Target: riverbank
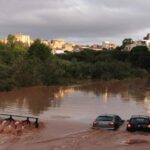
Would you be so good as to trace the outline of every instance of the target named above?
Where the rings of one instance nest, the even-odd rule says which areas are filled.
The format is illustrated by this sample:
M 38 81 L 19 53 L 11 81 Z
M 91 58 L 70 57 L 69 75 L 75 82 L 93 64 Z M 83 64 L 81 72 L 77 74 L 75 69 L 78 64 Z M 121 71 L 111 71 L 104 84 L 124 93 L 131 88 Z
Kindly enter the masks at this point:
M 36 86 L 41 86 L 62 85 L 75 84 L 84 80 L 104 80 L 108 81 L 113 80 L 122 80 L 130 78 L 144 78 L 149 76 L 150 61 L 150 53 L 146 47 L 141 47 L 136 50 L 130 52 L 118 50 L 119 49 L 109 51 L 107 50 L 99 51 L 95 51 L 88 49 L 78 52 L 68 53 L 57 55 L 52 55 L 50 49 L 38 40 L 37 40 L 28 48 L 24 51 L 17 51 L 13 48 L 8 49 L 8 45 L 5 45 L 4 49 L 0 49 L 0 91 L 6 91 L 11 90 L 15 88 L 27 87 Z

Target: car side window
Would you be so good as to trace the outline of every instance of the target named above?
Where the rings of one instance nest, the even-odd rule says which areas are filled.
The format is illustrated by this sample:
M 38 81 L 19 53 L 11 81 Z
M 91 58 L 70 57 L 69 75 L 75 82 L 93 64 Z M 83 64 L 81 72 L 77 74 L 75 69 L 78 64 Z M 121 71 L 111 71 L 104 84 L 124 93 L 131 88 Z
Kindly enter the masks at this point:
M 118 116 L 117 115 L 115 120 L 118 122 L 122 121 L 120 120 L 122 119 Z

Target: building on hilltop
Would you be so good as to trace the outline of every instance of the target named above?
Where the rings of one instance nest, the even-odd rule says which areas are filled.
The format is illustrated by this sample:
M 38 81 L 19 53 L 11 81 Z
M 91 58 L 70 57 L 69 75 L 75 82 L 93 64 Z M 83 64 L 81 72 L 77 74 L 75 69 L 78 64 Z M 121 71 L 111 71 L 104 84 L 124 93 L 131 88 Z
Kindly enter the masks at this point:
M 117 46 L 117 45 L 108 41 L 103 41 L 102 44 L 102 49 L 104 49 L 111 50 L 116 48 Z
M 51 40 L 50 45 L 49 45 L 52 50 L 52 53 L 55 54 L 61 54 L 66 52 L 64 51 L 67 51 L 72 52 L 74 49 L 75 44 L 69 43 L 64 43 L 66 42 L 62 39 L 59 39 L 55 40 Z
M 45 44 L 45 45 L 50 47 L 50 42 L 47 40 L 41 40 L 41 43 Z
M 144 39 L 142 41 L 147 47 L 150 51 L 150 34 L 149 32 L 145 38 L 144 36 Z
M 75 45 L 71 43 L 66 43 L 63 45 L 63 49 L 66 51 L 72 52 L 74 49 L 74 47 Z
M 26 45 L 29 46 L 31 45 L 32 41 L 29 35 L 25 35 L 20 33 L 18 34 L 14 34 L 14 36 L 16 39 L 16 41 L 21 42 Z
M 52 50 L 52 53 L 55 54 L 64 54 L 65 52 L 65 50 L 61 49 L 55 49 L 57 50 Z
M 144 40 L 150 40 L 150 34 L 149 32 L 145 38 L 144 36 Z
M 74 52 L 78 52 L 82 50 L 82 49 L 80 45 L 75 45 L 74 48 L 73 52 L 74 50 Z
M 90 46 L 90 49 L 97 51 L 101 51 L 103 49 L 102 46 L 103 45 L 94 44 Z
M 33 40 L 32 41 L 29 35 L 25 35 L 20 33 L 19 34 L 15 34 L 12 36 L 14 36 L 16 41 L 19 42 L 21 42 L 26 45 L 29 46 L 32 44 Z M 0 42 L 7 44 L 8 40 L 7 41 L 7 37 L 6 37 L 2 39 L 1 38 Z
M 65 44 L 64 40 L 62 39 L 59 39 L 55 40 L 51 40 L 50 45 L 51 48 L 54 49 L 62 49 L 64 44 Z
M 136 42 L 132 42 L 134 43 L 126 44 L 123 49 L 123 50 L 127 51 L 131 51 L 132 49 L 133 48 L 137 46 L 137 43 Z
M 143 38 L 143 40 L 134 41 L 131 43 L 126 44 L 124 48 L 124 50 L 131 51 L 132 49 L 133 48 L 137 46 L 146 46 L 150 51 L 150 33 L 148 33 L 146 37 Z

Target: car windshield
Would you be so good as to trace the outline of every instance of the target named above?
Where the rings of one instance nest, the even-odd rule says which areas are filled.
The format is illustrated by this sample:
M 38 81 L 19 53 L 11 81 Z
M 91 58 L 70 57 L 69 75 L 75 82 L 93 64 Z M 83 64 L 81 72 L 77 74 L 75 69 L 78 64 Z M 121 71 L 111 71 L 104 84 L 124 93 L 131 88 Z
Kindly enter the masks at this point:
M 113 119 L 113 117 L 111 116 L 100 116 L 95 120 L 98 121 L 112 121 Z
M 149 119 L 145 118 L 132 118 L 131 121 L 131 123 L 135 124 L 139 123 L 148 124 L 149 123 Z

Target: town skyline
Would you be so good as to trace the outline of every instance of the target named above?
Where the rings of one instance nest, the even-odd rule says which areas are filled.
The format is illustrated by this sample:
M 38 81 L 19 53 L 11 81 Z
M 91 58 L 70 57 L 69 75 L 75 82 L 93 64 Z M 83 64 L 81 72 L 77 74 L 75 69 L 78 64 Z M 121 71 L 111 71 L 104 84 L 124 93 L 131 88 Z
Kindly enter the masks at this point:
M 22 35 L 29 36 L 33 41 L 37 39 L 41 39 L 39 40 L 44 41 L 59 40 L 63 40 L 67 43 L 71 43 L 77 45 L 89 45 L 98 44 L 102 44 L 104 42 L 110 42 L 115 44 L 119 46 L 121 46 L 124 39 L 132 39 L 134 41 L 141 41 L 139 40 L 144 39 L 145 36 L 150 33 L 150 32 L 145 33 L 145 34 L 143 33 L 141 37 L 135 38 L 133 37 L 135 36 L 131 37 L 122 37 L 124 38 L 120 39 L 120 43 L 115 42 L 114 43 L 112 39 L 112 41 L 103 39 L 96 42 L 97 41 L 93 42 L 95 41 L 92 42 L 92 41 L 89 43 L 84 43 L 78 42 L 80 43 L 74 42 L 76 41 L 66 40 L 66 39 L 62 37 L 50 38 L 43 38 L 42 36 L 40 37 L 33 37 L 31 34 L 22 32 L 12 32 L 14 33 L 9 33 L 6 35 L 0 36 L 0 40 L 5 39 L 7 39 L 8 35 Z
M 20 42 L 28 47 L 29 47 L 38 39 L 42 43 L 49 47 L 52 51 L 53 54 L 61 54 L 67 52 L 65 51 L 72 52 L 78 52 L 87 49 L 96 50 L 94 51 L 109 50 L 113 50 L 118 48 L 126 51 L 130 51 L 135 47 L 140 46 L 144 46 L 148 48 L 149 51 L 150 49 L 150 33 L 147 33 L 142 39 L 138 40 L 134 40 L 131 38 L 124 38 L 121 45 L 118 45 L 114 43 L 111 41 L 104 41 L 101 43 L 92 44 L 90 45 L 76 44 L 72 42 L 67 42 L 63 39 L 53 39 L 49 40 L 45 39 L 42 39 L 39 37 L 35 39 L 34 39 L 29 35 L 24 34 L 20 33 L 15 33 L 17 34 L 9 34 L 8 36 L 4 36 L 6 37 L 0 39 L 0 43 L 6 44 L 6 45 L 11 41 L 16 42 Z
M 24 34 L 20 33 L 15 33 L 17 34 L 9 34 L 6 36 L 0 39 L 0 43 L 7 44 L 8 44 L 10 40 L 14 42 L 20 42 L 28 47 L 29 47 L 38 39 L 44 44 L 50 48 L 51 49 L 53 54 L 59 53 L 57 54 L 64 53 L 66 51 L 72 52 L 75 51 L 79 51 L 85 49 L 90 49 L 90 48 L 97 51 L 104 49 L 114 49 L 119 46 L 109 41 L 104 41 L 101 43 L 100 43 L 89 45 L 76 44 L 72 42 L 67 42 L 63 39 L 53 39 L 49 40 L 45 39 L 41 39 L 40 37 L 34 39 L 29 35 Z
M 55 39 L 64 39 L 66 42 L 71 43 L 83 45 L 87 45 L 98 44 L 104 43 L 102 42 L 107 41 L 114 43 L 118 45 L 121 45 L 123 40 L 123 39 L 130 38 L 131 38 L 136 41 L 141 40 L 141 38 L 145 36 L 148 33 L 150 33 L 150 29 L 148 32 L 145 32 L 141 33 L 137 38 L 135 35 L 122 37 L 122 40 L 120 36 L 120 40 L 118 41 L 116 41 L 110 38 L 105 39 L 105 38 L 103 39 L 102 37 L 98 39 L 97 37 L 94 41 L 94 38 L 93 40 L 88 42 L 84 41 L 81 41 L 70 39 L 63 37 L 59 36 L 61 37 L 54 36 L 54 37 L 49 36 L 45 36 L 43 35 L 42 37 L 42 35 L 38 37 L 31 34 L 27 32 L 12 32 L 5 35 L 6 34 L 2 35 L 0 33 L 0 39 L 2 39 L 6 37 L 6 36 L 10 34 L 10 35 L 21 34 L 26 35 L 30 35 L 31 38 L 34 39 L 48 40 L 49 41 Z

